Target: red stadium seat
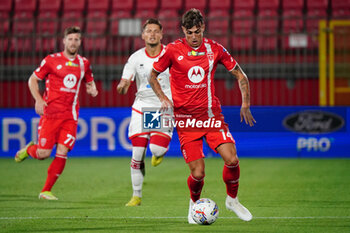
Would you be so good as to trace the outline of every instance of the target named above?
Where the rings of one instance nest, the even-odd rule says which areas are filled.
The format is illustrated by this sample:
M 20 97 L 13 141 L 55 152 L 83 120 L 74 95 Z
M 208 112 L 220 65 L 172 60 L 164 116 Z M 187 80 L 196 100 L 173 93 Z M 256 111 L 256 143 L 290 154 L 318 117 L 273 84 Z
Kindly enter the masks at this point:
M 177 12 L 176 10 L 162 10 L 160 11 L 159 12 L 158 17 L 163 27 L 163 32 L 166 34 L 179 34 L 180 30 L 180 17 Z
M 63 7 L 64 14 L 67 11 L 75 11 L 82 12 L 85 8 L 86 4 L 86 0 L 73 0 L 75 1 L 69 0 L 64 0 Z
M 277 11 L 277 10 L 279 6 L 279 0 L 258 0 L 257 5 L 258 3 L 258 9 L 259 11 L 270 10 Z
M 86 18 L 86 33 L 91 34 L 103 34 L 106 32 L 107 26 L 107 16 L 105 12 L 95 11 L 91 12 L 90 11 Z
M 15 0 L 15 12 L 27 11 L 34 12 L 36 10 L 37 4 L 37 0 Z
M 107 38 L 104 36 L 100 36 L 96 37 L 85 37 L 83 40 L 83 46 L 85 51 L 90 51 L 88 52 L 95 51 L 106 51 L 107 45 Z
M 140 10 L 136 12 L 134 16 L 134 18 L 139 18 L 143 21 L 144 21 L 149 18 L 155 18 L 156 16 L 156 14 L 154 10 Z
M 82 12 L 80 11 L 70 11 L 66 12 L 66 11 L 63 13 L 61 25 L 61 30 L 62 32 L 67 28 L 71 26 L 79 26 L 83 31 L 83 21 Z
M 222 0 L 218 2 L 217 0 L 209 0 L 209 12 L 217 10 L 222 10 L 229 11 L 227 10 L 231 9 L 231 0 Z
M 253 48 L 253 40 L 252 36 L 248 35 L 235 35 L 231 37 L 231 49 L 234 50 L 249 50 Z
M 227 49 L 228 47 L 229 49 L 229 38 L 226 36 L 225 35 L 217 36 L 213 35 L 215 36 L 210 36 L 210 40 L 211 38 L 214 42 L 215 41 L 220 44 Z
M 233 3 L 234 13 L 238 13 L 239 11 L 244 10 L 251 11 L 251 14 L 253 14 L 253 10 L 255 7 L 255 0 L 243 0 L 245 1 L 234 0 Z
M 253 12 L 249 10 L 243 10 L 235 12 L 233 21 L 232 22 L 232 29 L 235 34 L 243 34 L 252 33 L 252 32 L 254 29 L 254 19 Z
M 47 37 L 39 37 L 41 38 L 36 38 L 36 44 L 35 49 L 36 47 L 36 52 L 41 52 L 46 54 L 53 53 L 56 51 L 57 51 L 56 44 L 57 41 L 55 37 L 45 38 Z
M 158 0 L 146 0 L 148 1 L 142 0 L 136 0 L 136 12 L 145 10 L 154 11 L 159 7 Z
M 36 32 L 39 34 L 54 34 L 58 32 L 58 25 L 57 12 L 51 11 L 41 11 L 38 16 L 37 19 L 37 25 Z
M 195 8 L 199 10 L 200 10 L 203 15 L 203 16 L 207 13 L 205 12 L 207 7 L 206 4 L 206 0 L 195 0 L 197 1 L 189 0 L 183 0 L 185 1 L 184 3 L 185 7 L 184 11 L 187 11 L 191 9 L 191 8 Z
M 350 0 L 332 0 L 332 18 L 343 19 L 349 19 L 350 17 Z
M 107 12 L 110 6 L 109 5 L 109 0 L 88 0 L 88 9 L 89 13 L 91 11 L 102 11 Z
M 227 33 L 229 29 L 230 16 L 228 10 L 226 9 L 217 9 L 219 10 L 214 10 L 210 11 L 207 17 L 208 21 L 207 26 L 208 24 L 208 32 L 210 32 L 212 34 L 227 34 Z
M 127 11 L 130 12 L 133 8 L 134 4 L 133 6 L 133 0 L 112 0 L 112 15 L 115 12 L 123 11 Z
M 62 0 L 40 0 L 39 3 L 39 12 L 47 11 L 51 11 L 56 12 L 60 11 L 62 3 Z
M 160 0 L 161 10 L 165 10 L 163 9 L 170 10 L 174 10 L 178 11 L 181 10 L 183 5 L 182 4 L 182 0 Z
M 9 13 L 4 11 L 0 11 L 0 35 L 3 35 L 8 33 L 10 25 L 10 18 Z
M 0 11 L 3 11 L 9 13 L 12 9 L 12 0 L 0 0 Z

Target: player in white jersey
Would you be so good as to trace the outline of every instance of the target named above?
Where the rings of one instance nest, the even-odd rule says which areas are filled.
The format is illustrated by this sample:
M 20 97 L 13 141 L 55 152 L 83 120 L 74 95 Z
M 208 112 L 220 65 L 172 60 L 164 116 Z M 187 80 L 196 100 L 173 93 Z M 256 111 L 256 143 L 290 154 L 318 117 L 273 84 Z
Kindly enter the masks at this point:
M 153 127 L 145 128 L 143 124 L 144 112 L 161 108 L 161 104 L 148 82 L 149 76 L 152 69 L 154 60 L 162 53 L 165 47 L 161 44 L 162 34 L 162 26 L 159 20 L 150 18 L 143 24 L 142 38 L 145 42 L 145 47 L 138 50 L 130 56 L 124 68 L 121 80 L 117 87 L 118 94 L 126 94 L 132 82 L 136 81 L 137 89 L 136 97 L 132 109 L 132 113 L 129 128 L 129 137 L 133 146 L 131 164 L 131 178 L 133 190 L 133 196 L 126 206 L 137 206 L 141 204 L 142 188 L 145 172 L 144 159 L 148 143 L 152 154 L 152 166 L 156 166 L 160 164 L 165 154 L 168 150 L 169 145 L 172 135 L 172 128 L 165 131 L 154 129 Z M 171 95 L 169 79 L 169 69 L 158 75 L 158 80 L 168 98 L 171 100 Z M 155 118 L 160 119 L 155 113 L 151 120 L 152 122 Z

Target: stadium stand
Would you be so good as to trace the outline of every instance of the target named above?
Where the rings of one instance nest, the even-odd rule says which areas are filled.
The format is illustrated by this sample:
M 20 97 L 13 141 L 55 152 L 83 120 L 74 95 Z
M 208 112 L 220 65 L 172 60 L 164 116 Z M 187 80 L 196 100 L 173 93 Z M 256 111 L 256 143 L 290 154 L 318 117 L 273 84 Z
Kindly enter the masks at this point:
M 276 35 L 278 31 L 278 16 L 279 0 L 258 0 L 258 5 L 257 28 L 257 41 L 256 43 L 257 49 L 266 50 L 274 50 L 277 48 L 278 38 Z
M 206 31 L 204 35 L 221 43 L 237 57 L 252 81 L 252 86 L 259 90 L 256 95 L 251 97 L 259 104 L 313 104 L 318 102 L 317 97 L 307 95 L 310 101 L 303 101 L 296 92 L 296 88 L 300 88 L 306 82 L 308 86 L 317 85 L 318 40 L 319 20 L 350 19 L 350 0 L 246 0 L 242 1 L 234 0 L 224 0 L 219 2 L 212 0 L 154 0 L 148 1 L 134 0 L 0 0 L 0 77 L 9 80 L 19 86 L 21 91 L 26 89 L 26 82 L 20 74 L 33 71 L 44 55 L 64 49 L 61 42 L 63 29 L 69 26 L 76 25 L 80 26 L 84 33 L 82 53 L 88 57 L 93 63 L 107 56 L 110 60 L 103 62 L 99 62 L 96 77 L 107 80 L 117 72 L 121 72 L 122 66 L 130 54 L 138 48 L 144 45 L 139 35 L 119 35 L 119 24 L 121 19 L 132 19 L 141 18 L 143 23 L 145 18 L 158 16 L 164 27 L 164 33 L 163 43 L 168 43 L 183 36 L 180 26 L 180 17 L 188 9 L 194 7 L 199 8 L 206 17 Z M 270 84 L 290 94 L 284 99 L 274 100 L 269 97 L 264 98 L 260 86 L 271 87 Z M 307 39 L 307 48 L 303 45 L 299 47 L 291 46 L 290 39 L 299 34 L 304 41 L 304 34 Z M 233 86 L 224 80 L 225 74 L 218 67 L 218 87 L 226 89 Z M 225 100 L 223 104 L 235 104 L 235 98 L 228 98 L 224 97 L 233 94 L 229 91 L 220 93 Z M 19 106 L 20 100 L 9 101 L 7 107 Z M 128 101 L 132 96 L 125 96 L 125 103 L 118 103 L 128 107 Z M 109 86 L 103 83 L 102 87 Z M 7 89 L 12 90 L 12 86 Z M 109 96 L 104 94 L 100 96 Z
M 255 4 L 254 0 L 248 0 L 244 1 L 234 1 L 233 8 L 233 20 L 231 21 L 233 34 L 231 37 L 231 50 L 244 50 L 253 49 L 253 45 L 254 41 L 253 37 L 253 33 L 255 29 L 254 16 Z

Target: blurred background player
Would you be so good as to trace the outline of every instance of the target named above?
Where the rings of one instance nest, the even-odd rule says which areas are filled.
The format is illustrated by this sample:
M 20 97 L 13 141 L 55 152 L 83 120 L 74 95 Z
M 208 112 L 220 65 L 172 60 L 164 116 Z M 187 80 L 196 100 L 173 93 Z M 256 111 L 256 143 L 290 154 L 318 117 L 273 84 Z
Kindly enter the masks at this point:
M 203 138 L 205 138 L 210 147 L 215 151 L 220 154 L 225 163 L 223 169 L 223 179 L 226 185 L 227 194 L 226 203 L 226 208 L 236 213 L 239 218 L 246 221 L 250 221 L 252 216 L 248 209 L 239 203 L 237 196 L 240 173 L 239 162 L 236 151 L 235 142 L 229 131 L 228 125 L 224 122 L 219 99 L 215 96 L 214 81 L 214 75 L 218 63 L 222 64 L 237 78 L 242 97 L 242 104 L 240 113 L 241 119 L 252 127 L 255 121 L 250 111 L 250 92 L 248 79 L 237 63 L 223 46 L 213 41 L 203 37 L 205 26 L 203 17 L 199 10 L 195 9 L 191 9 L 183 15 L 181 24 L 185 38 L 177 40 L 166 47 L 165 52 L 154 64 L 151 74 L 150 84 L 162 103 L 162 109 L 174 107 L 175 120 L 178 115 L 184 116 L 188 115 L 193 119 L 205 120 L 210 119 L 219 119 L 222 123 L 221 127 L 216 129 L 190 130 L 185 128 L 177 127 L 179 137 L 181 145 L 181 150 L 191 173 L 187 181 L 191 196 L 189 209 L 188 222 L 195 223 L 191 217 L 191 208 L 194 202 L 200 198 L 202 188 L 204 184 L 205 168 L 203 149 Z M 170 67 L 171 83 L 171 88 L 173 100 L 173 104 L 164 93 L 157 80 L 157 75 Z
M 94 97 L 98 94 L 93 77 L 90 63 L 86 58 L 79 55 L 78 53 L 81 43 L 81 31 L 79 27 L 70 27 L 64 30 L 63 45 L 64 43 L 64 51 L 59 53 L 48 55 L 41 63 L 40 67 L 36 69 L 29 79 L 28 85 L 32 95 L 35 100 L 35 112 L 40 115 L 38 144 L 31 142 L 24 148 L 17 152 L 15 158 L 15 162 L 21 162 L 29 156 L 42 161 L 50 156 L 53 148 L 56 144 L 56 154 L 54 159 L 48 169 L 48 173 L 45 185 L 39 195 L 39 199 L 58 200 L 51 192 L 53 186 L 63 171 L 67 160 L 67 154 L 73 147 L 75 143 L 79 111 L 79 105 L 78 98 L 81 82 L 84 81 L 87 93 Z M 46 86 L 43 96 L 39 93 L 39 81 L 45 80 Z
M 131 177 L 133 192 L 132 198 L 125 206 L 137 206 L 141 204 L 142 192 L 142 188 L 145 172 L 144 160 L 147 146 L 149 141 L 149 145 L 152 155 L 152 166 L 156 166 L 160 164 L 164 156 L 168 149 L 172 136 L 172 128 L 165 131 L 157 131 L 154 129 L 147 130 L 143 129 L 143 109 L 148 108 L 159 109 L 162 105 L 148 83 L 149 75 L 152 69 L 154 60 L 164 51 L 164 47 L 161 43 L 163 33 L 161 23 L 156 19 L 151 18 L 144 23 L 142 33 L 142 38 L 145 42 L 145 47 L 138 50 L 130 56 L 124 68 L 121 80 L 117 87 L 118 94 L 126 94 L 132 82 L 136 80 L 137 90 L 136 97 L 132 107 L 132 111 L 128 134 L 133 146 L 131 164 Z M 157 78 L 167 98 L 171 101 L 171 93 L 169 83 L 169 70 L 165 69 Z

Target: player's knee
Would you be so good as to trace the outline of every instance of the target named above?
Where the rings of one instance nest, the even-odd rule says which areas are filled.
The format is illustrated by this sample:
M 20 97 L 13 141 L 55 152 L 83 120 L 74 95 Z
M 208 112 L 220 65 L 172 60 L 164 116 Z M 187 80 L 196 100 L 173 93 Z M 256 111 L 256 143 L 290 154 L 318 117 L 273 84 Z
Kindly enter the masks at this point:
M 50 157 L 51 153 L 51 150 L 45 150 L 37 149 L 37 155 L 39 160 L 43 160 L 49 157 Z
M 195 170 L 191 172 L 191 176 L 192 175 L 194 179 L 198 180 L 202 180 L 205 176 L 205 174 L 204 170 Z
M 168 148 L 162 146 L 156 145 L 151 143 L 149 146 L 152 154 L 153 155 L 157 157 L 162 156 L 167 152 Z
M 235 154 L 236 155 L 229 157 L 231 158 L 226 159 L 225 164 L 229 165 L 230 166 L 238 164 L 239 162 L 238 156 Z

